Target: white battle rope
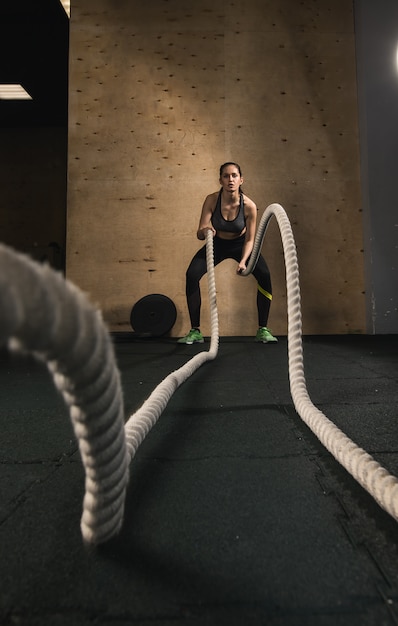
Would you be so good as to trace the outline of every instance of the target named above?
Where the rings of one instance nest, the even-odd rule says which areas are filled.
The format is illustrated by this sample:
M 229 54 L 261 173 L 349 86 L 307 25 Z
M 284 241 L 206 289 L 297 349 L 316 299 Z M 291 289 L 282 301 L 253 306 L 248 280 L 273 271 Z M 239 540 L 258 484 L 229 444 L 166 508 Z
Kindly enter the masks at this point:
M 304 372 L 302 339 L 301 306 L 298 263 L 295 242 L 289 219 L 281 205 L 275 203 L 268 206 L 261 219 L 256 235 L 252 256 L 246 270 L 241 274 L 246 275 L 251 272 L 258 258 L 267 227 L 272 216 L 276 217 L 281 235 L 285 259 L 287 291 L 288 327 L 288 348 L 290 389 L 296 411 L 335 459 L 367 490 L 383 509 L 398 521 L 398 479 L 390 474 L 366 452 L 355 444 L 312 403 L 307 391 Z
M 0 346 L 8 341 L 11 348 L 30 352 L 46 361 L 55 383 L 69 408 L 71 419 L 85 470 L 85 491 L 81 529 L 84 540 L 89 543 L 97 543 L 105 541 L 117 533 L 121 526 L 123 518 L 125 494 L 129 472 L 129 461 L 124 432 L 124 415 L 120 375 L 116 365 L 112 343 L 99 313 L 92 307 L 83 293 L 47 266 L 38 264 L 0 244 Z
M 25 350 L 44 360 L 69 409 L 85 472 L 85 490 L 81 528 L 84 541 L 93 545 L 105 542 L 119 531 L 123 521 L 124 505 L 130 462 L 144 438 L 161 414 L 175 390 L 205 362 L 217 356 L 219 343 L 212 233 L 207 231 L 206 244 L 211 321 L 210 351 L 197 354 L 183 366 L 166 377 L 155 389 L 139 410 L 124 423 L 122 391 L 112 343 L 101 316 L 80 290 L 49 267 L 41 265 L 0 244 L 0 345 L 7 343 L 11 348 Z M 391 516 L 398 520 L 398 480 L 377 463 L 368 453 L 358 447 L 312 404 L 306 389 L 303 362 L 299 277 L 296 248 L 289 220 L 283 208 L 273 203 L 266 210 L 260 222 L 250 263 L 242 275 L 249 275 L 258 259 L 268 223 L 272 216 L 276 217 L 281 233 L 286 267 L 288 318 L 289 373 L 291 394 L 298 414 L 333 455 Z
M 209 229 L 206 234 L 206 257 L 208 272 L 208 293 L 210 302 L 211 320 L 211 335 L 210 350 L 199 353 L 192 358 L 182 367 L 168 375 L 155 389 L 139 410 L 130 417 L 125 426 L 127 444 L 131 459 L 135 454 L 137 449 L 149 431 L 156 422 L 176 389 L 206 361 L 214 359 L 217 355 L 219 342 L 218 323 L 214 269 L 213 235 Z
M 81 528 L 84 541 L 93 544 L 105 542 L 119 532 L 123 519 L 125 495 L 129 473 L 129 464 L 139 445 L 161 414 L 174 391 L 206 361 L 216 358 L 219 340 L 213 256 L 213 238 L 209 230 L 207 237 L 208 289 L 211 308 L 211 342 L 209 351 L 199 353 L 179 369 L 172 373 L 158 385 L 141 408 L 124 423 L 124 410 L 119 371 L 116 364 L 113 345 L 101 316 L 79 289 L 47 266 L 39 264 L 5 246 L 0 244 L 0 346 L 8 342 L 10 348 L 30 352 L 47 363 L 48 368 L 70 411 L 71 419 L 85 470 L 85 490 Z

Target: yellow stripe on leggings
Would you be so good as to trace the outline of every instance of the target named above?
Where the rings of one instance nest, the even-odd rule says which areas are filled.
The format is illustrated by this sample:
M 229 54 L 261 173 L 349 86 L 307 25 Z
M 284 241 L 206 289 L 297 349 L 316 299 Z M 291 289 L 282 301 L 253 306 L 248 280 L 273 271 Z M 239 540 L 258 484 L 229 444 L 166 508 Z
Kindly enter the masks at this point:
M 257 283 L 257 287 L 260 292 L 261 293 L 267 298 L 270 300 L 272 300 L 272 294 L 271 294 L 265 290 L 258 284 Z

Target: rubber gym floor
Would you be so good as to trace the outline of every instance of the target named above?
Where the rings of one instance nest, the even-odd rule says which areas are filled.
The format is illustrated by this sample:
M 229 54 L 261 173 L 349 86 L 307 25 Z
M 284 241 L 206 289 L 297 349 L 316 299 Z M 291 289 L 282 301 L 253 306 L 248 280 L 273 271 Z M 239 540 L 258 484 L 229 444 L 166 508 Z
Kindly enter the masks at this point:
M 0 623 L 4 626 L 72 626 L 183 625 L 362 626 L 398 624 L 398 525 L 327 451 L 295 411 L 289 389 L 287 337 L 280 337 L 277 345 L 255 344 L 252 338 L 221 338 L 217 359 L 202 366 L 176 391 L 131 463 L 124 524 L 118 537 L 97 548 L 86 548 L 79 533 L 85 475 L 67 410 L 44 364 L 28 356 L 12 355 L 4 349 L 0 353 L 1 485 L 0 514 Z M 314 404 L 338 427 L 393 474 L 398 475 L 397 383 L 398 361 L 398 336 L 304 336 L 304 362 L 308 392 Z M 210 344 L 183 346 L 171 338 L 137 339 L 125 334 L 113 336 L 123 386 L 126 418 L 136 411 L 160 381 Z

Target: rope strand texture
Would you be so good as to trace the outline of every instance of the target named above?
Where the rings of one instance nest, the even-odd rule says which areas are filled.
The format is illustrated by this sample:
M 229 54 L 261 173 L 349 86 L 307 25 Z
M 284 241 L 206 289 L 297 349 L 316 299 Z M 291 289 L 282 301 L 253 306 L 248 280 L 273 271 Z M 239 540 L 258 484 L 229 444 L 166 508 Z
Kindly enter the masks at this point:
M 124 432 L 124 413 L 120 375 L 116 365 L 113 346 L 99 312 L 94 309 L 80 290 L 47 266 L 39 264 L 5 246 L 0 244 L 0 345 L 8 344 L 10 348 L 30 352 L 47 363 L 48 368 L 70 411 L 70 415 L 86 474 L 81 529 L 84 541 L 88 543 L 102 543 L 119 531 L 123 520 L 125 492 L 128 481 L 129 464 Z
M 288 350 L 290 389 L 296 411 L 325 447 L 334 457 L 376 501 L 382 508 L 398 521 L 398 479 L 390 474 L 369 454 L 353 442 L 312 403 L 307 391 L 304 370 L 302 335 L 301 304 L 298 262 L 295 242 L 289 219 L 285 211 L 281 205 L 275 203 L 268 206 L 263 215 L 257 231 L 251 259 L 243 275 L 248 275 L 256 265 L 270 219 L 275 216 L 281 233 L 285 262 L 287 290 L 288 325 Z

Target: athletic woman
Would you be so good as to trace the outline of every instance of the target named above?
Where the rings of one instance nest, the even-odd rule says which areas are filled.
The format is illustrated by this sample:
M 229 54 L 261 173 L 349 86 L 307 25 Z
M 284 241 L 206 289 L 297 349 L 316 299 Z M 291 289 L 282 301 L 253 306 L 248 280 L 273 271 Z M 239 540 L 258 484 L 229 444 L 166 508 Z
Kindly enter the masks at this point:
M 203 204 L 197 234 L 198 240 L 206 240 L 206 230 L 211 230 L 214 237 L 214 266 L 228 258 L 234 259 L 238 264 L 236 270 L 238 274 L 245 270 L 253 248 L 256 228 L 257 208 L 254 202 L 242 192 L 243 177 L 240 166 L 233 162 L 226 162 L 220 168 L 220 178 L 221 190 L 207 196 Z M 194 255 L 186 273 L 186 295 L 191 324 L 191 329 L 186 336 L 180 338 L 177 342 L 188 344 L 203 343 L 204 339 L 200 329 L 201 294 L 199 282 L 207 270 L 205 245 Z M 267 327 L 272 294 L 270 272 L 264 259 L 261 254 L 252 273 L 257 281 L 257 303 L 259 327 L 254 341 L 265 343 L 278 341 Z

